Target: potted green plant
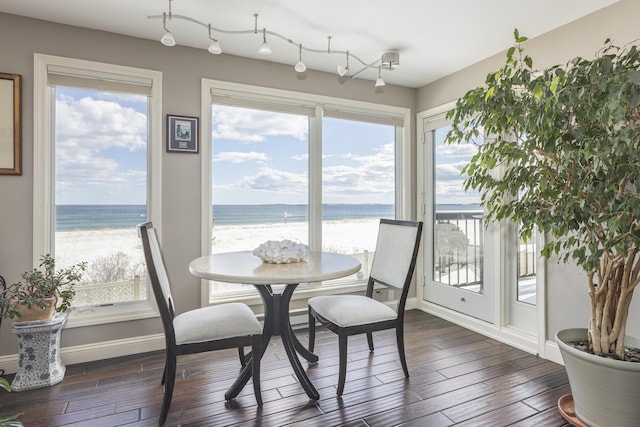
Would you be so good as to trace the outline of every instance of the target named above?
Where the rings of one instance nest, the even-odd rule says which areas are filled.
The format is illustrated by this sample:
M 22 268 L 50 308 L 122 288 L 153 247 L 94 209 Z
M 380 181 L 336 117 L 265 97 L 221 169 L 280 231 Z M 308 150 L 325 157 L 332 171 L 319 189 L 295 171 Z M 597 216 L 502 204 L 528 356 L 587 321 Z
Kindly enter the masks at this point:
M 49 254 L 45 254 L 41 258 L 39 267 L 21 274 L 21 280 L 9 286 L 0 293 L 0 318 L 10 318 L 20 321 L 43 320 L 50 319 L 54 312 L 63 312 L 68 310 L 75 295 L 75 286 L 81 279 L 82 275 L 86 268 L 86 263 L 81 263 L 55 271 L 55 259 Z
M 468 91 L 448 114 L 453 126 L 445 139 L 448 143 L 475 142 L 482 136 L 488 136 L 464 170 L 466 188 L 478 189 L 489 221 L 511 220 L 520 225 L 521 238 L 530 238 L 537 228 L 548 237 L 540 253 L 545 257 L 557 256 L 559 261 L 576 263 L 586 274 L 585 288 L 590 301 L 588 326 L 582 330 L 559 331 L 556 337 L 568 373 L 577 416 L 589 425 L 623 426 L 637 424 L 640 414 L 637 398 L 640 392 L 640 363 L 628 362 L 628 346 L 639 344 L 625 334 L 632 294 L 640 281 L 640 100 L 640 53 L 636 46 L 617 47 L 608 40 L 593 59 L 576 58 L 563 65 L 557 65 L 541 70 L 534 69 L 532 57 L 525 55 L 521 44 L 528 39 L 515 30 L 515 45 L 507 50 L 505 66 L 487 76 L 484 85 Z M 583 340 L 588 351 L 580 351 L 564 343 Z M 574 358 L 589 365 L 573 367 Z M 612 367 L 613 371 L 601 370 L 601 365 Z M 628 387 L 625 378 L 635 383 Z M 610 384 L 619 388 L 606 389 Z

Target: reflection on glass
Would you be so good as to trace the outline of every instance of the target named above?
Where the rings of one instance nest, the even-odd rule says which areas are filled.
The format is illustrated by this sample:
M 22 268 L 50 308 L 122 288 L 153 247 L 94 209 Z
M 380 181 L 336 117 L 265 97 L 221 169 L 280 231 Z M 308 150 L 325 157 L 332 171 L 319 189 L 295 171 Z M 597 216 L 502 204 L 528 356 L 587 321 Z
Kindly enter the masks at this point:
M 536 237 L 537 231 L 534 230 L 533 236 L 529 239 L 523 239 L 518 237 L 517 246 L 518 244 L 517 277 L 518 282 L 517 291 L 517 300 L 526 304 L 536 305 L 536 293 L 537 285 L 536 281 L 537 267 L 537 250 Z
M 484 229 L 482 211 L 479 204 L 479 193 L 472 191 L 464 191 L 464 178 L 461 174 L 461 170 L 470 160 L 477 149 L 474 144 L 444 145 L 444 139 L 450 127 L 446 126 L 433 131 L 434 148 L 434 204 L 435 208 L 433 230 L 434 239 L 433 280 L 439 283 L 483 294 L 483 261 Z

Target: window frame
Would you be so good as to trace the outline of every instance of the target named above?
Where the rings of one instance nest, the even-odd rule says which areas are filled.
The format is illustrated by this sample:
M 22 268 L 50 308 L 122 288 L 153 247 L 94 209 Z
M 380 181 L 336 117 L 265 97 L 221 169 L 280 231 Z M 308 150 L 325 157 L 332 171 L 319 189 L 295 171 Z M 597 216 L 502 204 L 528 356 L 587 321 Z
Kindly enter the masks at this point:
M 147 152 L 148 160 L 147 199 L 148 219 L 154 222 L 155 229 L 161 230 L 162 174 L 162 145 L 152 142 L 162 140 L 162 73 L 158 71 L 34 53 L 34 155 L 33 225 L 33 265 L 37 267 L 41 255 L 45 253 L 54 253 L 55 229 L 55 214 L 54 126 L 55 103 L 54 90 L 48 83 L 48 67 L 76 70 L 79 75 L 97 75 L 108 73 L 117 74 L 125 81 L 129 81 L 133 84 L 139 84 L 141 79 L 151 81 L 148 114 L 148 137 Z M 65 327 L 69 328 L 157 317 L 158 313 L 154 302 L 149 292 L 146 300 L 95 307 L 91 310 L 80 312 L 73 310 Z M 98 76 L 95 89 L 100 90 L 98 85 L 100 81 Z
M 396 125 L 395 164 L 396 173 L 395 192 L 395 217 L 399 219 L 410 219 L 412 190 L 410 146 L 411 142 L 411 109 L 404 107 L 398 107 L 326 96 L 202 78 L 201 83 L 201 188 L 202 192 L 201 215 L 201 255 L 210 254 L 212 212 L 211 208 L 212 200 L 211 193 L 212 171 L 211 161 L 212 149 L 212 92 L 236 96 L 240 99 L 259 102 L 286 102 L 292 105 L 297 103 L 305 108 L 312 104 L 315 109 L 315 115 L 310 116 L 309 123 L 309 196 L 310 200 L 309 221 L 321 221 L 321 208 L 322 192 L 321 182 L 322 178 L 322 119 L 324 105 L 330 106 L 332 111 L 339 109 L 361 116 L 377 116 L 384 120 L 396 119 L 402 121 L 402 126 Z M 233 301 L 242 301 L 249 304 L 259 304 L 261 301 L 257 293 L 215 296 L 210 293 L 208 279 L 201 281 L 201 306 Z M 325 293 L 351 292 L 363 289 L 366 284 L 360 283 L 340 285 L 339 289 L 322 287 L 302 289 L 294 294 L 292 300 L 304 299 Z M 321 243 L 320 230 L 310 227 L 310 248 L 316 251 Z M 311 200 L 317 201 L 312 205 Z

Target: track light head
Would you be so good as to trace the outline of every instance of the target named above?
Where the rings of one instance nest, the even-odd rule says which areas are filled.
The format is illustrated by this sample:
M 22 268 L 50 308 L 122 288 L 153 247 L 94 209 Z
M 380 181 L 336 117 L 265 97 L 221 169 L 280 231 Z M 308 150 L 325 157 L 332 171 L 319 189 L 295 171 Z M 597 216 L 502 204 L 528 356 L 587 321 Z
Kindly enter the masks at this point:
M 266 41 L 266 30 L 267 29 L 263 28 L 263 42 L 261 46 L 258 51 L 260 54 L 267 55 L 272 53 L 272 51 Z
M 212 40 L 211 44 L 209 45 L 208 50 L 211 54 L 221 54 L 222 52 L 221 46 L 217 40 Z
M 211 29 L 211 25 L 209 24 L 208 23 L 208 28 L 209 38 L 211 41 L 210 46 L 209 44 L 208 51 L 212 54 L 221 54 L 222 50 L 220 45 L 218 41 L 212 37 Z
M 165 32 L 163 35 L 160 40 L 163 45 L 171 47 L 171 46 L 175 46 L 176 43 L 173 34 L 168 30 L 166 26 L 167 14 L 163 12 L 163 28 Z M 169 19 L 171 19 L 171 12 L 169 12 Z M 169 4 L 169 8 L 171 5 L 171 0 L 170 0 Z
M 299 44 L 299 59 L 297 63 L 295 64 L 294 68 L 296 72 L 301 73 L 305 72 L 307 68 L 305 64 L 303 63 L 302 58 L 302 44 Z
M 171 46 L 175 46 L 176 42 L 174 37 L 172 33 L 170 31 L 166 31 L 160 40 L 163 45 L 171 47 Z

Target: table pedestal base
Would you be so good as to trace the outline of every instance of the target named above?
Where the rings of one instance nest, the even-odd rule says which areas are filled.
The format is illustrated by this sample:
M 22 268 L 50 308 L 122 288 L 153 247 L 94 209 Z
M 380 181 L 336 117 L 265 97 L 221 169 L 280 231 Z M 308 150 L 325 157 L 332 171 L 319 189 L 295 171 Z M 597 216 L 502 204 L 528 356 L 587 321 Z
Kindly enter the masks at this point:
M 308 361 L 314 363 L 318 361 L 318 357 L 306 349 L 299 341 L 292 330 L 289 317 L 289 308 L 290 300 L 295 289 L 298 285 L 289 283 L 281 294 L 275 294 L 269 285 L 255 285 L 260 294 L 264 304 L 265 316 L 262 340 L 262 353 L 264 353 L 272 336 L 280 335 L 287 355 L 295 374 L 306 393 L 313 400 L 319 400 L 319 394 L 307 376 L 297 356 L 297 352 Z M 238 378 L 225 395 L 225 399 L 230 400 L 237 396 L 251 376 L 251 363 L 248 362 Z M 250 357 L 257 357 L 253 353 Z
M 17 335 L 19 350 L 19 365 L 18 370 L 11 385 L 12 391 L 22 391 L 54 385 L 59 383 L 63 380 L 66 369 L 60 357 L 60 340 L 61 330 L 67 318 L 65 313 L 56 313 L 50 321 L 14 322 L 11 329 L 13 333 Z

